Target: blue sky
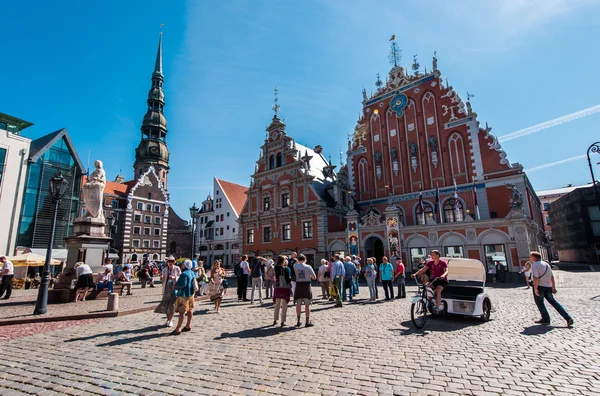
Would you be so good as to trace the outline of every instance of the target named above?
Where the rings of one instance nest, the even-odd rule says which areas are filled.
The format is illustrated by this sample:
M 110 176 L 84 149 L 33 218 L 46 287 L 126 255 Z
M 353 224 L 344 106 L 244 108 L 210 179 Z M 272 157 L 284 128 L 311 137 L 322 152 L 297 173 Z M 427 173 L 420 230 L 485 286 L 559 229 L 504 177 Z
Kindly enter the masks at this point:
M 115 1 L 91 2 L 73 1 L 37 2 L 24 0 L 2 4 L 2 90 L 0 111 L 35 123 L 25 134 L 32 139 L 66 126 L 84 163 L 88 156 L 104 161 L 108 177 L 113 179 L 121 169 L 127 180 L 133 177 L 132 165 L 155 56 L 160 22 L 164 24 L 164 60 L 166 108 L 171 166 L 169 186 L 173 206 L 184 219 L 192 202 L 200 203 L 211 189 L 213 176 L 247 185 L 272 115 L 273 85 L 279 86 L 281 111 L 291 135 L 307 146 L 321 144 L 338 164 L 340 149 L 346 149 L 346 135 L 352 131 L 361 109 L 362 87 L 372 91 L 378 71 L 384 77 L 390 68 L 387 57 L 389 36 L 395 34 L 407 67 L 414 53 L 422 65 L 430 68 L 433 51 L 437 50 L 438 68 L 464 100 L 467 90 L 475 95 L 471 102 L 483 126 L 487 121 L 498 137 L 600 104 L 600 81 L 596 76 L 600 61 L 596 40 L 600 35 L 600 0 L 515 0 L 432 2 L 336 0 L 268 1 Z M 525 166 L 536 190 L 589 182 L 587 161 L 581 158 L 550 167 L 537 167 L 586 154 L 587 146 L 600 138 L 600 112 L 502 143 L 509 160 Z

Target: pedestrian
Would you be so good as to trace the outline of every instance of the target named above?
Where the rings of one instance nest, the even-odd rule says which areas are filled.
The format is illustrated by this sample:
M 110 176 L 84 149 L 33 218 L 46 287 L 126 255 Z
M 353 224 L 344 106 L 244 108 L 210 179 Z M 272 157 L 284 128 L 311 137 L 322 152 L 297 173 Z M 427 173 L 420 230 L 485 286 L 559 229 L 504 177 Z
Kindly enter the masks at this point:
M 295 273 L 293 270 L 293 265 L 296 263 L 297 259 L 297 252 L 293 252 L 288 260 L 288 266 L 291 270 L 291 293 L 292 297 L 294 295 L 296 286 Z
M 501 281 L 503 284 L 505 281 L 506 273 L 506 269 L 505 265 L 501 262 L 500 261 L 496 261 L 496 265 L 497 273 L 499 281 Z
M 254 304 L 254 296 L 255 288 L 258 288 L 259 301 L 261 305 L 263 302 L 262 295 L 263 281 L 264 263 L 266 263 L 266 259 L 262 257 L 257 257 L 251 269 L 250 276 L 252 284 L 250 304 Z
M 238 295 L 238 301 L 240 300 L 247 301 L 247 292 L 248 280 L 250 272 L 248 261 L 247 263 L 248 257 L 247 255 L 243 255 L 240 262 L 238 267 L 236 269 L 237 272 L 236 275 L 238 283 L 237 289 Z
M 76 272 L 77 280 L 75 291 L 76 289 L 75 298 L 75 302 L 79 301 L 81 296 L 81 301 L 85 301 L 88 291 L 94 288 L 93 275 L 92 270 L 90 266 L 82 262 L 77 262 L 74 267 Z
M 374 262 L 372 258 L 367 258 L 367 264 L 365 268 L 365 276 L 367 283 L 370 295 L 369 301 L 376 301 L 376 292 L 375 281 L 377 277 L 377 271 L 375 267 Z
M 220 311 L 220 307 L 223 295 L 223 281 L 225 278 L 225 272 L 223 268 L 221 268 L 221 264 L 219 260 L 216 260 L 213 264 L 210 275 L 210 280 L 209 293 L 210 299 L 214 304 L 214 308 L 217 315 Z
M 329 281 L 330 277 L 329 264 L 326 259 L 321 259 L 321 265 L 318 271 L 318 280 L 320 284 L 322 292 L 322 299 L 326 300 L 330 298 L 329 287 Z
M 357 271 L 355 264 L 351 260 L 350 256 L 346 256 L 344 263 L 344 268 L 345 272 L 343 288 L 342 297 L 342 301 L 346 301 L 347 295 L 349 301 L 353 301 L 354 289 L 354 284 L 355 278 Z M 348 292 L 345 291 L 348 290 Z
M 497 268 L 495 262 L 491 261 L 488 265 L 488 273 L 494 283 L 496 283 Z
M 175 293 L 177 297 L 175 304 L 174 310 L 179 313 L 178 322 L 176 328 L 172 331 L 171 335 L 179 335 L 183 332 L 187 332 L 191 331 L 191 325 L 193 316 L 194 302 L 194 294 L 199 288 L 196 279 L 196 272 L 193 271 L 193 264 L 191 260 L 185 260 L 182 266 L 184 270 L 178 279 L 176 284 Z M 186 326 L 182 328 L 183 322 L 187 316 L 187 321 Z
M 172 255 L 167 258 L 167 266 L 163 268 L 161 275 L 161 279 L 163 286 L 163 294 L 161 302 L 156 308 L 154 312 L 166 314 L 167 318 L 165 325 L 167 327 L 172 327 L 173 325 L 172 319 L 174 315 L 174 307 L 176 300 L 175 289 L 177 281 L 181 273 L 181 268 L 175 265 L 175 259 Z
M 273 326 L 277 325 L 278 320 L 281 319 L 281 327 L 285 326 L 288 305 L 291 293 L 291 272 L 288 266 L 288 259 L 284 256 L 280 255 L 277 260 L 277 264 L 275 266 L 275 282 L 273 298 L 275 304 L 274 308 L 274 319 Z M 281 318 L 279 315 L 281 310 Z
M 396 258 L 396 269 L 394 279 L 396 280 L 398 288 L 398 292 L 396 298 L 397 299 L 402 298 L 406 298 L 405 281 L 405 267 L 403 263 L 401 258 Z
M 543 325 L 550 325 L 550 316 L 545 306 L 544 300 L 547 300 L 566 321 L 568 327 L 572 327 L 574 322 L 572 318 L 566 311 L 559 302 L 555 300 L 554 295 L 557 291 L 552 269 L 548 263 L 543 261 L 539 252 L 534 251 L 530 253 L 530 259 L 532 263 L 531 267 L 531 271 L 533 278 L 533 285 L 535 297 L 535 301 L 541 315 L 541 319 L 534 322 Z
M 99 282 L 96 285 L 96 290 L 99 290 L 108 289 L 108 292 L 111 293 L 113 292 L 113 275 L 110 269 L 109 268 L 105 268 L 105 270 L 101 277 Z
M 153 278 L 151 269 L 149 264 L 145 264 L 141 270 L 140 273 L 141 288 L 145 288 L 148 283 L 151 288 L 154 288 L 154 278 Z
M 266 262 L 264 278 L 265 292 L 265 299 L 273 298 L 273 291 L 275 279 L 275 267 L 274 262 L 270 257 Z
M 114 282 L 118 285 L 122 285 L 122 286 L 127 289 L 127 295 L 132 295 L 131 291 L 132 283 L 132 282 L 128 280 L 124 271 L 119 271 L 116 276 L 116 282 Z
M 362 267 L 360 257 L 354 255 L 352 256 L 353 260 L 352 260 L 355 265 L 357 270 L 354 282 L 354 295 L 360 294 L 359 293 L 359 281 L 361 274 Z
M 200 288 L 198 292 L 198 296 L 201 296 L 206 294 L 209 287 L 210 280 L 206 274 L 204 267 L 202 262 L 201 261 L 202 265 L 199 264 L 198 269 L 198 276 L 199 284 Z
M 394 298 L 393 288 L 392 284 L 393 272 L 393 267 L 391 263 L 389 263 L 387 257 L 383 256 L 382 261 L 383 261 L 380 265 L 380 279 L 381 279 L 385 294 L 385 300 L 395 299 Z
M 371 257 L 372 260 L 376 269 L 378 275 L 376 279 L 374 280 L 375 294 L 376 299 L 378 299 L 379 298 L 378 293 L 378 287 L 377 283 L 379 279 L 379 275 L 381 270 L 381 264 L 377 264 L 377 260 L 378 261 L 375 257 Z
M 296 306 L 297 323 L 296 327 L 301 327 L 301 320 L 302 304 L 305 308 L 305 316 L 306 318 L 305 327 L 312 327 L 313 325 L 310 319 L 310 307 L 312 300 L 312 293 L 311 280 L 317 279 L 315 273 L 312 267 L 306 263 L 306 257 L 303 253 L 297 256 L 297 261 L 294 265 L 293 270 L 296 275 L 296 291 L 294 295 L 294 302 Z
M 130 259 L 127 259 L 127 261 L 123 269 L 125 273 L 126 277 L 128 281 L 131 281 L 133 266 Z
M 113 260 L 109 258 L 104 266 L 105 269 L 109 269 L 112 275 L 113 274 L 114 276 L 114 272 L 113 263 L 112 265 Z
M 528 289 L 530 288 L 532 283 L 531 276 L 531 261 L 527 261 L 524 266 L 524 268 L 518 273 L 520 273 L 524 274 L 526 282 L 526 289 Z
M 343 307 L 342 300 L 342 292 L 343 282 L 345 275 L 345 271 L 344 264 L 340 260 L 340 254 L 335 254 L 333 258 L 334 259 L 332 264 L 331 271 L 331 280 L 334 286 L 336 294 L 336 307 Z
M 2 255 L 0 257 L 0 263 L 2 263 L 2 267 L 0 270 L 0 276 L 1 280 L 0 287 L 0 298 L 7 300 L 10 298 L 12 291 L 12 281 L 14 277 L 14 266 L 12 262 L 8 260 L 6 256 Z

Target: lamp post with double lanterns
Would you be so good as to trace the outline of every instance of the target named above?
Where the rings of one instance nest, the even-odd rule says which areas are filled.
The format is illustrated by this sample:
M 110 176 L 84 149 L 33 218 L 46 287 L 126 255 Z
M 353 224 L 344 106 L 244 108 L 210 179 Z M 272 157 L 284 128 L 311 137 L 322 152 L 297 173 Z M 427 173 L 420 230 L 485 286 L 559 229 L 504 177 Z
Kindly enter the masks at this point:
M 195 240 L 196 224 L 199 211 L 199 208 L 196 207 L 195 202 L 192 207 L 189 208 L 190 212 L 190 215 L 192 219 L 192 248 L 191 259 L 194 259 L 195 255 L 195 246 L 196 242 Z
M 53 206 L 52 219 L 49 239 L 41 283 L 39 289 L 35 307 L 33 314 L 35 315 L 44 314 L 47 312 L 48 293 L 50 280 L 50 275 L 54 237 L 58 210 L 62 198 L 65 194 L 69 182 L 63 177 L 62 172 L 60 172 L 50 179 L 50 196 Z

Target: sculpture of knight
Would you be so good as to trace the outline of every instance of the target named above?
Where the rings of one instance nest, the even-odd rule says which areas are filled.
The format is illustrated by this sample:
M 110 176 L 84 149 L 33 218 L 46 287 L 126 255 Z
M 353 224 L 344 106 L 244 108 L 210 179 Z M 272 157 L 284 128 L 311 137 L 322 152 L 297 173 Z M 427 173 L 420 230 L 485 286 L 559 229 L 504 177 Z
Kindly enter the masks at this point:
M 521 193 L 517 187 L 513 184 L 507 184 L 506 187 L 511 191 L 510 208 L 513 209 L 522 209 L 523 207 L 523 198 Z
M 102 207 L 103 207 L 103 195 L 106 182 L 106 177 L 102 162 L 97 159 L 94 163 L 96 170 L 89 176 L 87 181 L 83 186 L 83 193 L 86 210 L 83 217 L 87 217 L 104 219 Z

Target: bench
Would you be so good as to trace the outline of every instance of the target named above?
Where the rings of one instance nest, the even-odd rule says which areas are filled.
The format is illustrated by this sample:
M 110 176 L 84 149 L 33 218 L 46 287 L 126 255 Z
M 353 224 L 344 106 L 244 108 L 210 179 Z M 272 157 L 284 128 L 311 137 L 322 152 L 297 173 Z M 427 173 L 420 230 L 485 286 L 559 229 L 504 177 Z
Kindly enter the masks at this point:
M 478 295 L 482 293 L 484 289 L 481 285 L 481 282 L 461 281 L 450 281 L 448 285 L 444 288 L 441 295 L 443 299 L 451 299 L 471 301 L 475 301 Z
M 109 294 L 108 288 L 105 288 L 100 290 L 96 289 L 91 290 L 88 294 L 86 298 L 86 300 L 92 300 L 97 299 L 108 298 Z M 113 293 L 118 293 L 121 297 L 125 288 L 120 284 L 115 284 L 114 286 L 113 284 Z

